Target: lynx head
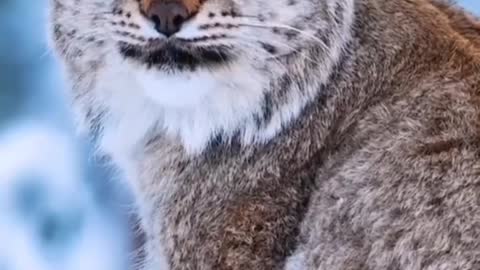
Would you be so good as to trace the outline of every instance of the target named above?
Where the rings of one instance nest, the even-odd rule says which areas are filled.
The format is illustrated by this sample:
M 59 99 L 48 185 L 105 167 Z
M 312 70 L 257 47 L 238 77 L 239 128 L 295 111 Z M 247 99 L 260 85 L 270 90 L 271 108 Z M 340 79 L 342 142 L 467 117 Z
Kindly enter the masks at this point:
M 348 40 L 353 14 L 353 0 L 86 0 L 53 0 L 51 30 L 57 51 L 64 61 L 73 87 L 73 98 L 82 120 L 90 130 L 99 131 L 104 139 L 111 133 L 118 134 L 124 132 L 123 143 L 137 144 L 150 136 L 163 134 L 180 140 L 188 151 L 201 152 L 212 139 L 222 136 L 228 139 L 237 138 L 243 143 L 263 142 L 271 138 L 289 121 L 299 114 L 304 105 L 314 97 L 321 84 L 325 82 Z

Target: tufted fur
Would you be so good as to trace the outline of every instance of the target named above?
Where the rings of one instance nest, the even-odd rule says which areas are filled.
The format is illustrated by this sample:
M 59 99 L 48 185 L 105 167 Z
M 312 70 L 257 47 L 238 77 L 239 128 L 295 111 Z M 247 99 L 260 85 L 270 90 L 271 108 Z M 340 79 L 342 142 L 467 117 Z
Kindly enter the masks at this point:
M 142 16 L 138 2 L 133 0 L 53 0 L 52 31 L 57 50 L 64 63 L 73 88 L 72 95 L 79 122 L 98 142 L 100 148 L 125 170 L 138 199 L 139 211 L 147 237 L 145 269 L 329 269 L 478 269 L 480 265 L 480 165 L 479 161 L 480 67 L 475 19 L 448 3 L 431 0 L 280 0 L 206 0 L 195 16 L 170 40 L 155 32 L 151 22 Z

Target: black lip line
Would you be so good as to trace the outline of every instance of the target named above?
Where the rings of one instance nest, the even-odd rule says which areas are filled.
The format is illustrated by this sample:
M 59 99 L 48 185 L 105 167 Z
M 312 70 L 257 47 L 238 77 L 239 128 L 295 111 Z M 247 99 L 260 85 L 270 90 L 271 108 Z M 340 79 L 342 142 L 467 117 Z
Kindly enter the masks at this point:
M 124 42 L 120 42 L 126 45 L 131 46 L 136 46 L 146 51 L 151 51 L 149 52 L 160 50 L 165 47 L 174 46 L 182 49 L 189 50 L 194 50 L 198 48 L 202 48 L 203 46 L 192 44 L 196 42 L 208 41 L 212 40 L 213 41 L 221 39 L 226 39 L 230 37 L 229 35 L 225 34 L 214 34 L 212 35 L 206 35 L 189 39 L 187 38 L 174 37 L 167 39 L 161 38 L 149 39 L 146 45 L 130 45 Z M 228 48 L 228 45 L 212 45 L 208 47 Z
M 199 66 L 215 66 L 224 64 L 230 61 L 234 58 L 233 54 L 229 52 L 230 47 L 224 46 L 198 47 L 189 46 L 181 43 L 182 42 L 158 42 L 158 44 L 152 44 L 148 47 L 132 45 L 123 42 L 119 43 L 121 52 L 125 57 L 137 60 L 146 63 L 149 67 L 158 66 L 159 68 L 166 67 L 182 69 L 186 68 L 193 69 Z

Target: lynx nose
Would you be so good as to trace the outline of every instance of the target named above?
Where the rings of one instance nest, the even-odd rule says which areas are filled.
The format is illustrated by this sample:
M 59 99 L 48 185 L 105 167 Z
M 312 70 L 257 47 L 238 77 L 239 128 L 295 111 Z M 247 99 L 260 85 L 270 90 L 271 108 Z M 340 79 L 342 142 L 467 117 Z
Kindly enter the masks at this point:
M 168 37 L 174 34 L 180 30 L 182 24 L 188 19 L 189 13 L 187 7 L 183 3 L 183 1 L 153 1 L 146 11 L 146 15 L 155 23 L 155 27 L 157 31 L 167 36 Z

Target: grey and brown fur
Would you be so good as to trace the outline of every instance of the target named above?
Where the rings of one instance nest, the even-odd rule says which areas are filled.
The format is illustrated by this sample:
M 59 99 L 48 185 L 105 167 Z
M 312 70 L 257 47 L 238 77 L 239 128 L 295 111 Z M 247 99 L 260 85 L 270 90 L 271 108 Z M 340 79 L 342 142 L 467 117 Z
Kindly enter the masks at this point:
M 144 125 L 137 125 L 138 115 L 150 118 L 156 107 L 145 101 L 146 114 L 125 106 L 136 102 L 137 89 L 108 89 L 108 84 L 99 81 L 109 66 L 112 51 L 117 50 L 116 43 L 96 32 L 86 39 L 87 31 L 101 27 L 84 12 L 113 8 L 126 1 L 109 1 L 111 6 L 92 0 L 56 0 L 53 22 L 57 47 L 73 84 L 73 96 L 80 120 L 101 143 L 107 154 L 126 171 L 138 199 L 139 211 L 147 238 L 145 270 L 175 269 L 262 270 L 266 269 L 311 270 L 455 269 L 470 270 L 480 269 L 480 61 L 478 25 L 474 18 L 446 2 L 419 0 L 310 0 L 283 1 L 259 0 L 244 1 L 267 9 L 271 17 L 252 14 L 264 20 L 274 20 L 278 8 L 312 5 L 308 12 L 299 11 L 293 27 L 315 34 L 304 39 L 299 32 L 273 30 L 279 41 L 290 41 L 294 48 L 276 62 L 270 62 L 258 55 L 250 60 L 261 66 L 258 72 L 270 88 L 261 93 L 261 101 L 252 105 L 251 114 L 235 127 L 219 126 L 202 149 L 190 151 L 188 137 L 162 128 L 163 119 Z M 290 105 L 302 107 L 290 119 L 278 118 L 279 112 Z M 105 101 L 118 95 L 128 95 L 130 102 L 112 105 Z M 158 69 L 159 76 L 176 68 L 175 64 L 163 63 Z M 278 119 L 280 128 L 267 137 L 265 130 Z M 109 131 L 126 131 L 140 127 L 146 130 L 133 135 Z M 210 0 L 220 6 L 234 5 L 238 1 Z M 330 52 L 335 45 L 340 48 L 338 57 Z M 118 140 L 111 144 L 111 133 L 118 134 Z M 78 20 L 88 18 L 89 29 Z M 272 72 L 261 73 L 266 67 L 274 67 Z M 353 7 L 354 13 L 346 12 L 345 7 Z M 127 33 L 140 42 L 141 36 Z M 333 5 L 335 13 L 324 12 Z M 272 32 L 259 33 L 271 38 Z M 160 266 L 164 257 L 167 265 Z M 266 50 L 275 56 L 275 50 Z
M 475 46 L 480 47 L 480 21 L 473 15 L 455 5 L 454 1 L 440 0 L 432 0 L 431 3 L 448 17 L 449 22 L 451 27 L 460 34 L 471 41 Z

